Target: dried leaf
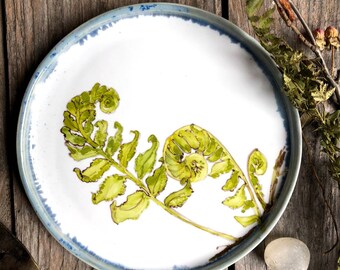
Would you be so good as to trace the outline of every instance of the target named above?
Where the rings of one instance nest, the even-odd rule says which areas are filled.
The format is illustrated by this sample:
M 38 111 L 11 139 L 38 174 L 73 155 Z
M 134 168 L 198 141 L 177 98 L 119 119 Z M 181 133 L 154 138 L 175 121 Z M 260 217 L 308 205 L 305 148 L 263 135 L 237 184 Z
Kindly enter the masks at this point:
M 288 0 L 279 0 L 280 3 L 282 7 L 286 13 L 288 17 L 291 20 L 289 21 L 294 21 L 295 19 L 295 14 Z

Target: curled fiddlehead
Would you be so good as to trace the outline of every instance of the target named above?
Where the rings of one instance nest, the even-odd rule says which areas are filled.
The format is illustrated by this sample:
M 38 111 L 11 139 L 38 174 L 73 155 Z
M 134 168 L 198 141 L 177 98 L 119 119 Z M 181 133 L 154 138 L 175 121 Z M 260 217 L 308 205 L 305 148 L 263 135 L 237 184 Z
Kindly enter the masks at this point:
M 248 169 L 249 181 L 227 149 L 222 145 L 216 137 L 206 130 L 194 124 L 183 127 L 177 130 L 170 136 L 166 140 L 163 150 L 164 165 L 169 175 L 182 183 L 193 183 L 204 179 L 208 177 L 217 178 L 223 174 L 229 174 L 226 183 L 221 189 L 231 192 L 237 188 L 241 179 L 244 183 L 232 196 L 228 196 L 223 204 L 233 209 L 242 207 L 243 212 L 250 208 L 254 208 L 255 213 L 247 219 L 236 217 L 234 218 L 243 225 L 249 225 L 249 220 L 253 223 L 257 221 L 259 217 L 259 208 L 255 199 L 256 196 L 262 205 L 263 195 L 261 191 L 261 187 L 255 174 L 264 174 L 266 170 L 266 161 L 263 155 L 257 149 L 253 151 L 248 160 Z M 246 198 L 245 188 L 247 188 L 250 198 Z
M 206 178 L 208 174 L 208 166 L 207 159 L 209 159 L 207 148 L 212 141 L 207 132 L 192 124 L 192 125 L 183 127 L 175 131 L 172 135 L 168 137 L 164 145 L 163 150 L 164 164 L 168 173 L 171 177 L 184 183 L 188 181 L 190 182 L 194 182 L 202 180 Z M 214 149 L 217 145 L 215 142 Z

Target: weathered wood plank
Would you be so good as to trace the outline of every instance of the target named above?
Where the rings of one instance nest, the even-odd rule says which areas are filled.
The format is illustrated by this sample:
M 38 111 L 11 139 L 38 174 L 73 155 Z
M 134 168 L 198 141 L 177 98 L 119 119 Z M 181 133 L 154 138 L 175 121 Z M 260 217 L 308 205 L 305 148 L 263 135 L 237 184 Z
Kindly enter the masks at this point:
M 304 135 L 309 142 L 309 147 L 304 146 L 301 169 L 297 185 L 292 198 L 285 212 L 275 228 L 261 245 L 234 266 L 236 270 L 246 269 L 266 269 L 263 260 L 263 254 L 265 246 L 271 241 L 279 237 L 289 236 L 297 238 L 305 242 L 309 248 L 311 253 L 311 258 L 310 269 L 336 269 L 336 263 L 339 252 L 339 245 L 331 253 L 325 254 L 323 253 L 332 246 L 336 238 L 332 221 L 328 210 L 323 202 L 322 191 L 319 186 L 312 173 L 312 167 L 308 160 L 308 151 L 314 163 L 322 183 L 326 188 L 325 195 L 330 204 L 339 224 L 340 206 L 340 191 L 335 181 L 330 179 L 325 163 L 324 157 L 320 150 L 320 140 L 314 132 L 313 126 L 303 131 Z M 329 25 L 333 25 L 339 28 L 340 24 L 340 2 L 336 0 L 322 1 L 312 0 L 314 1 L 294 1 L 304 17 L 312 29 L 319 28 L 325 28 Z M 253 31 L 246 19 L 244 1 L 229 0 L 229 16 L 230 20 L 252 35 Z M 285 25 L 281 19 L 277 15 L 273 28 L 277 34 L 286 36 L 296 48 L 302 48 L 294 34 Z M 339 56 L 337 60 L 338 68 L 340 65 Z M 271 5 L 271 0 L 266 2 Z
M 112 1 L 108 0 L 98 1 L 85 0 L 75 1 L 68 0 L 56 1 L 32 0 L 23 1 L 19 0 L 5 0 L 6 32 L 8 56 L 9 107 L 11 120 L 17 118 L 20 105 L 26 87 L 36 67 L 57 42 L 72 30 L 89 19 L 106 11 L 122 6 L 144 2 L 155 2 L 157 1 L 134 0 L 124 0 Z M 15 170 L 13 187 L 14 191 L 15 226 L 18 238 L 22 240 L 37 262 L 41 269 L 93 269 L 80 261 L 59 245 L 41 224 L 29 203 L 23 189 L 17 172 Z M 220 15 L 221 11 L 221 1 L 187 0 L 173 1 L 168 2 L 185 4 L 198 7 Z M 12 123 L 10 133 L 13 137 L 15 133 L 15 123 Z M 14 138 L 10 143 L 11 147 L 15 148 Z M 5 100 L 0 97 L 0 101 Z
M 6 11 L 9 82 L 11 117 L 16 116 L 27 83 L 37 65 L 51 48 L 65 35 L 83 22 L 107 10 L 125 5 L 149 1 L 131 1 L 127 0 L 113 1 L 72 1 L 68 0 L 47 2 L 40 0 L 23 1 L 13 0 L 6 0 L 5 5 Z M 318 185 L 312 179 L 306 158 L 304 158 L 298 184 L 293 197 L 283 217 L 266 241 L 248 256 L 236 264 L 236 269 L 265 269 L 262 259 L 264 247 L 270 240 L 280 236 L 293 236 L 301 239 L 309 245 L 312 253 L 311 269 L 335 269 L 335 263 L 337 254 L 336 250 L 326 256 L 321 253 L 329 247 L 334 235 L 328 213 L 324 209 Z M 15 200 L 16 228 L 18 235 L 30 250 L 42 269 L 91 269 L 75 258 L 59 245 L 49 234 L 37 219 L 24 194 L 17 174 L 14 182 Z M 335 0 L 321 2 L 315 0 L 296 3 L 313 27 L 320 26 L 316 23 L 322 20 L 322 27 L 328 24 L 339 25 L 339 2 Z M 251 32 L 245 16 L 243 1 L 229 0 L 229 19 L 251 34 Z M 200 0 L 194 1 L 183 0 L 179 1 L 168 1 L 192 5 L 222 15 L 221 1 L 206 1 Z M 339 214 L 339 191 L 335 184 L 324 183 L 327 187 L 326 194 L 329 195 L 334 212 Z M 10 227 L 9 206 L 2 206 L 9 202 L 9 198 L 0 197 L 1 207 L 0 215 Z M 311 154 L 316 160 L 319 155 L 319 141 L 308 129 L 305 136 L 313 140 Z M 8 178 L 6 171 L 1 169 L 0 171 L 6 175 L 0 175 L 0 191 L 5 190 L 5 194 L 9 194 L 8 187 L 2 180 Z M 321 162 L 316 166 L 321 169 L 320 174 L 322 180 L 326 182 L 329 175 Z M 279 32 L 285 28 L 281 20 L 276 20 L 275 29 Z M 1 133 L 3 124 L 0 120 L 0 144 L 4 137 Z M 283 31 L 292 40 L 296 40 L 291 32 Z M 0 103 L 7 99 L 0 96 Z M 2 77 L 0 68 L 0 84 Z M 0 106 L 1 111 L 6 106 Z M 4 50 L 0 46 L 0 53 Z M 0 95 L 6 93 L 1 90 Z M 299 220 L 299 227 L 295 221 Z M 2 159 L 7 157 L 3 154 Z
M 8 148 L 6 142 L 7 118 L 7 99 L 6 76 L 6 63 L 5 59 L 4 34 L 4 19 L 2 15 L 4 6 L 2 1 L 0 4 L 0 221 L 4 223 L 7 228 L 11 230 L 12 229 L 12 225 L 11 198 L 12 200 L 11 191 L 11 181 L 9 176 L 8 153 L 7 155 Z

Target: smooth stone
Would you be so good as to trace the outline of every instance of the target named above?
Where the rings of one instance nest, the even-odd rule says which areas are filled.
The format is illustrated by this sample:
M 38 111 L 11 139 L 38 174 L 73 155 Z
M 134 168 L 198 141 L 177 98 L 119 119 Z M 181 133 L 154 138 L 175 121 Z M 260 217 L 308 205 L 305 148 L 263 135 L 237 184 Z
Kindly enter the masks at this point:
M 266 248 L 264 254 L 264 258 L 265 262 L 270 270 L 307 270 L 310 260 L 310 253 L 308 247 L 301 241 L 297 239 L 288 237 L 279 238 L 269 243 Z

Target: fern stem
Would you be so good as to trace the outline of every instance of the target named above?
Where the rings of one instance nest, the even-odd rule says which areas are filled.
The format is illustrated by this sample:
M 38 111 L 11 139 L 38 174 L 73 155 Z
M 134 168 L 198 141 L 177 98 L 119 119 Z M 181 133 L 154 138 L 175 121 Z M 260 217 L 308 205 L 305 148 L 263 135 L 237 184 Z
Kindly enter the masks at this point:
M 122 173 L 129 179 L 135 183 L 138 187 L 142 189 L 145 194 L 154 202 L 159 206 L 163 208 L 168 213 L 184 222 L 202 230 L 214 235 L 217 236 L 233 241 L 237 241 L 239 239 L 229 234 L 228 234 L 216 231 L 207 227 L 206 227 L 194 222 L 182 215 L 178 212 L 171 208 L 166 206 L 166 205 L 157 199 L 150 193 L 148 189 L 139 178 L 137 178 L 130 172 L 110 157 L 108 157 L 106 153 L 102 151 L 102 153 L 101 153 L 105 158 L 109 160 L 112 166 Z
M 335 75 L 335 60 L 334 62 L 335 58 L 335 50 L 334 46 L 331 46 L 331 76 L 334 77 Z
M 284 146 L 284 148 L 280 150 L 278 157 L 276 159 L 275 164 L 273 170 L 272 178 L 270 188 L 269 201 L 269 205 L 273 205 L 274 204 L 276 188 L 278 183 L 278 180 L 279 176 L 284 174 L 286 172 L 281 172 L 282 168 L 286 154 L 286 149 Z
M 231 235 L 214 230 L 196 223 L 182 215 L 178 212 L 175 210 L 165 205 L 160 201 L 159 200 L 152 196 L 149 198 L 159 206 L 161 207 L 166 211 L 173 216 L 174 216 L 182 221 L 195 227 L 202 230 L 207 232 L 213 235 L 221 237 L 225 239 L 233 241 L 237 241 L 239 238 L 235 237 Z
M 245 175 L 242 170 L 237 163 L 230 153 L 227 150 L 222 143 L 209 132 L 207 130 L 207 133 L 217 141 L 222 148 L 224 152 L 224 153 L 228 153 L 228 156 L 236 167 L 235 169 L 239 172 L 239 176 L 244 182 L 251 199 L 254 203 L 255 207 L 254 206 L 254 211 L 257 216 L 260 216 L 260 212 L 259 208 L 257 204 L 257 200 L 255 199 L 256 193 L 252 187 L 252 185 L 250 181 L 249 182 L 247 178 Z
M 233 160 L 237 166 L 237 170 L 238 169 L 240 173 L 240 177 L 244 182 L 251 199 L 254 203 L 255 207 L 254 206 L 254 211 L 257 216 L 260 216 L 260 212 L 259 207 L 258 208 L 256 197 L 264 210 L 265 208 L 265 202 L 263 202 L 259 199 L 255 190 L 254 189 L 252 184 L 251 183 L 244 174 L 241 169 L 236 163 L 234 160 Z M 231 158 L 233 159 L 232 156 Z
M 317 49 L 317 47 L 316 41 L 311 30 L 304 19 L 300 12 L 299 12 L 297 8 L 292 1 L 289 0 L 290 6 L 291 4 L 292 9 L 304 28 L 310 39 L 310 40 Z
M 135 183 L 140 189 L 142 189 L 147 196 L 151 196 L 151 195 L 148 189 L 144 184 L 139 178 L 137 178 L 124 167 L 117 162 L 109 156 L 108 156 L 103 150 L 99 153 L 110 162 L 113 167 L 123 174 L 129 179 Z
M 166 206 L 166 205 L 157 199 L 150 193 L 148 189 L 140 179 L 136 177 L 124 167 L 122 166 L 111 157 L 107 155 L 102 148 L 99 153 L 106 159 L 110 162 L 113 167 L 123 174 L 137 185 L 150 199 L 167 212 L 173 216 L 184 222 L 209 233 L 213 235 L 221 237 L 225 239 L 233 241 L 237 241 L 239 238 L 233 236 L 228 234 L 217 231 L 207 227 L 201 225 L 189 219 L 182 215 L 178 212 L 171 208 Z M 80 132 L 91 146 L 98 146 L 92 139 L 85 136 L 83 129 L 79 127 Z

